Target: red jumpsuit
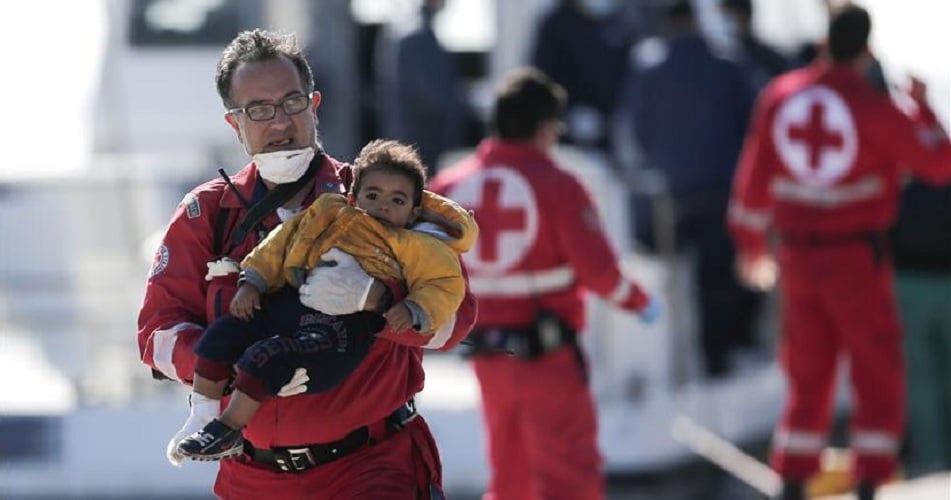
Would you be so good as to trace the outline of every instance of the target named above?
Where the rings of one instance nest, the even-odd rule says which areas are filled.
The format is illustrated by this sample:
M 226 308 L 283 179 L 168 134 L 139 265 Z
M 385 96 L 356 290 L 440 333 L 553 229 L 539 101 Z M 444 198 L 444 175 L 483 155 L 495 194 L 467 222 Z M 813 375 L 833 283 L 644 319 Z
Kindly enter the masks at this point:
M 909 117 L 847 65 L 819 63 L 778 77 L 761 94 L 738 166 L 728 221 L 740 252 L 751 257 L 767 252 L 767 230 L 772 229 L 778 238 L 777 260 L 780 271 L 782 330 L 779 358 L 789 384 L 789 399 L 773 439 L 771 462 L 785 479 L 804 480 L 819 470 L 819 456 L 825 445 L 832 412 L 834 382 L 839 359 L 848 360 L 853 397 L 850 444 L 856 458 L 855 478 L 879 484 L 893 474 L 904 423 L 904 382 L 899 327 L 893 293 L 893 272 L 882 234 L 894 221 L 903 167 L 928 181 L 941 182 L 951 179 L 951 149 L 931 110 L 922 102 Z
M 422 347 L 449 350 L 468 334 L 477 312 L 469 290 L 453 321 L 431 337 L 410 332 L 396 333 L 386 330 L 378 336 L 389 341 L 375 343 L 366 358 L 349 378 L 329 392 L 271 399 L 262 405 L 244 431 L 244 437 L 257 448 L 291 447 L 333 442 L 366 425 L 376 442 L 331 463 L 317 466 L 300 473 L 288 473 L 242 458 L 222 461 L 214 492 L 222 498 L 283 498 L 406 499 L 409 492 L 430 482 L 441 485 L 441 465 L 431 433 L 422 417 L 413 419 L 403 431 L 392 433 L 381 422 L 423 388 Z M 143 362 L 170 378 L 190 384 L 196 358 L 192 349 L 205 327 L 225 311 L 236 289 L 237 273 L 206 280 L 207 264 L 220 258 L 214 248 L 238 262 L 280 221 L 274 212 L 263 221 L 264 231 L 250 233 L 243 243 L 232 249 L 231 234 L 247 211 L 234 191 L 220 179 L 207 182 L 188 194 L 173 215 L 150 272 L 138 323 L 138 344 Z M 314 181 L 314 190 L 302 203 L 307 207 L 320 192 L 343 192 L 352 179 L 350 167 L 325 156 Z M 231 179 L 241 195 L 252 203 L 266 193 L 253 164 L 241 170 Z M 223 212 L 225 232 L 216 239 L 216 221 Z
M 463 256 L 480 312 L 473 336 L 495 328 L 530 326 L 539 308 L 553 312 L 576 331 L 583 329 L 585 290 L 591 290 L 622 308 L 638 311 L 648 303 L 647 296 L 618 270 L 616 255 L 606 239 L 588 193 L 573 176 L 558 168 L 547 155 L 527 144 L 487 139 L 480 144 L 474 156 L 435 177 L 429 187 L 473 210 L 481 232 L 475 247 Z M 579 350 L 567 345 L 530 361 L 506 355 L 474 356 L 473 365 L 480 384 L 492 473 L 485 499 L 512 500 L 553 499 L 580 500 L 604 498 L 602 462 L 597 446 L 596 413 Z

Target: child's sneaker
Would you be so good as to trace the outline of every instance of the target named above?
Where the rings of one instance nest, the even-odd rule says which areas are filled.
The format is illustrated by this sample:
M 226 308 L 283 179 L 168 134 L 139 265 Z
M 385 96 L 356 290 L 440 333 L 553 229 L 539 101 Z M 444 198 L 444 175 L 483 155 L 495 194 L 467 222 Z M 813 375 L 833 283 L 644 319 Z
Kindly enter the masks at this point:
M 199 431 L 183 439 L 177 446 L 177 451 L 181 454 L 194 460 L 205 461 L 214 461 L 219 460 L 240 454 L 243 449 L 243 440 L 241 431 L 231 428 L 216 418 Z

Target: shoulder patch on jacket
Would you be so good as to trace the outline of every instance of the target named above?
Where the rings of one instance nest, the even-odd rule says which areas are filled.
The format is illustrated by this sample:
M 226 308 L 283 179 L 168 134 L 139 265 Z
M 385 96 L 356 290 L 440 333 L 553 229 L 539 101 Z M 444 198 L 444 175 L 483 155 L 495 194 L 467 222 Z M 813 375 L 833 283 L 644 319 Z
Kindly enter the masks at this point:
M 164 271 L 169 262 L 170 254 L 168 248 L 163 242 L 157 249 L 152 262 L 148 277 L 150 279 L 158 275 Z
M 197 196 L 192 192 L 190 192 L 185 195 L 180 205 L 185 206 L 186 214 L 189 219 L 193 219 L 198 217 L 201 215 L 201 211 L 199 201 Z

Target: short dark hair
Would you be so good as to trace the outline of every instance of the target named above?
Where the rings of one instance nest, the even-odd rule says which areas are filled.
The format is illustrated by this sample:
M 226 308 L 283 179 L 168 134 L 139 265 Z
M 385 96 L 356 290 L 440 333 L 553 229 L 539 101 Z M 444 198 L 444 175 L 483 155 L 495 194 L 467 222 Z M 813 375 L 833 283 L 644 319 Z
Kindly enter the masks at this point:
M 691 1 L 687 0 L 672 0 L 667 2 L 664 11 L 664 17 L 668 22 L 672 21 L 676 22 L 688 20 L 693 20 L 695 17 L 695 12 Z
M 864 8 L 854 5 L 848 5 L 833 14 L 829 24 L 828 35 L 829 52 L 832 59 L 837 62 L 846 62 L 853 61 L 867 49 L 869 36 L 871 28 L 871 20 L 869 14 Z
M 742 15 L 748 18 L 752 18 L 753 10 L 752 0 L 721 0 L 721 8 L 729 10 Z
M 216 67 L 216 83 L 217 91 L 225 107 L 230 109 L 238 104 L 233 101 L 231 94 L 231 85 L 234 72 L 240 64 L 272 60 L 283 56 L 290 60 L 294 65 L 299 73 L 301 84 L 306 94 L 314 92 L 314 82 L 312 70 L 294 36 L 287 34 L 282 34 L 260 29 L 240 32 L 222 52 Z
M 544 122 L 560 118 L 564 110 L 567 98 L 565 89 L 536 68 L 527 67 L 515 70 L 507 76 L 497 90 L 495 103 L 491 118 L 491 130 L 503 140 L 523 140 L 532 138 Z
M 364 175 L 368 172 L 382 171 L 402 175 L 414 183 L 414 191 L 413 196 L 414 206 L 420 206 L 422 202 L 422 196 L 427 180 L 426 169 L 415 148 L 395 140 L 376 139 L 370 142 L 362 148 L 354 162 L 353 169 L 353 181 L 350 193 L 355 196 L 359 193 Z

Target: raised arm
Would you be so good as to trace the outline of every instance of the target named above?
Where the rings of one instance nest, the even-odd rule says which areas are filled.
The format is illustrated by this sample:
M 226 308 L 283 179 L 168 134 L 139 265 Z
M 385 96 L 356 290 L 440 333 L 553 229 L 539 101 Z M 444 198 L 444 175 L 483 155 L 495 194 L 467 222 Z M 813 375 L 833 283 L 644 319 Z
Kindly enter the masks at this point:
M 905 166 L 912 174 L 931 185 L 944 185 L 951 182 L 951 144 L 947 133 L 941 125 L 926 99 L 926 88 L 920 81 L 914 80 L 908 94 L 913 104 L 904 112 L 894 105 L 888 106 L 874 129 L 876 144 L 889 145 L 893 163 Z

